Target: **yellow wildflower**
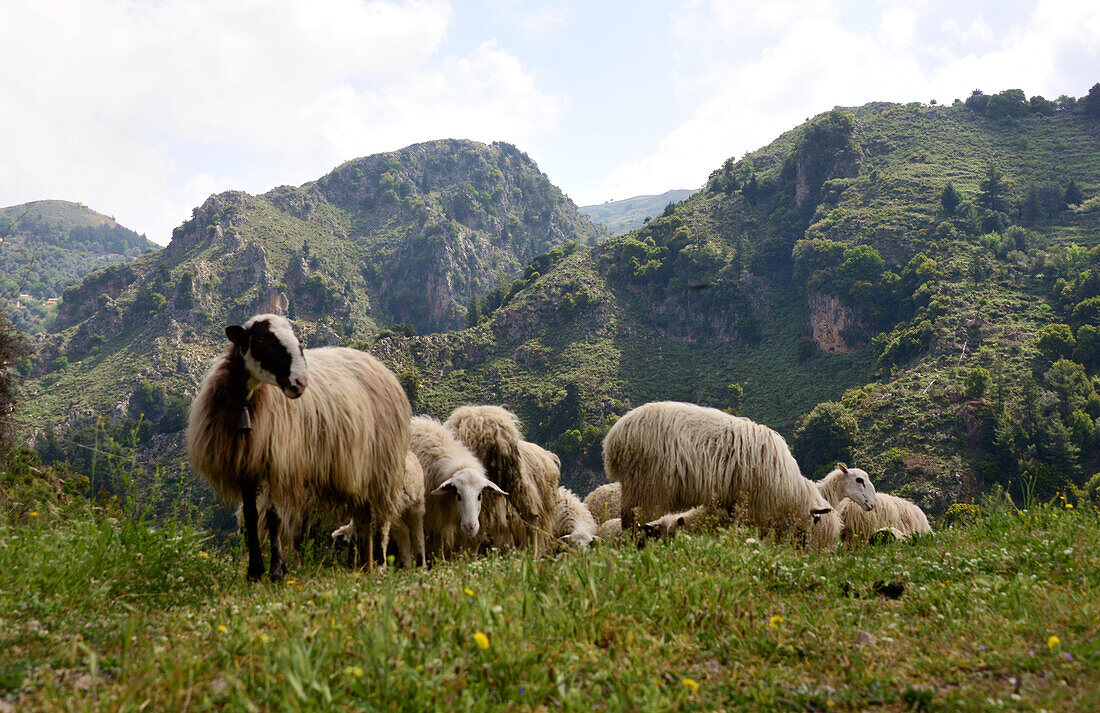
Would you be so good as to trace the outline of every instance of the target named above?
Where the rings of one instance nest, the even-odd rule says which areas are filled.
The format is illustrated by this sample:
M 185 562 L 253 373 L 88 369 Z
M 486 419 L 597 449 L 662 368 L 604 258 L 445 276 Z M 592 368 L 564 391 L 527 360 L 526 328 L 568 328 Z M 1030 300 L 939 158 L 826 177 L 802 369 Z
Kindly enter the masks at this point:
M 1067 502 L 1065 504 L 1065 508 L 1068 509 L 1073 509 L 1074 507 L 1075 506 L 1071 503 Z
M 297 580 L 293 579 L 287 579 L 286 582 L 286 584 L 291 585 L 295 584 Z
M 691 678 L 683 678 L 681 681 L 684 686 L 693 692 L 697 692 L 699 688 L 699 684 Z
M 783 622 L 783 618 L 779 615 L 774 615 L 769 619 L 768 626 L 771 628 L 778 628 L 781 623 Z
M 31 518 L 35 518 L 39 516 L 39 515 L 38 511 L 32 511 L 28 514 Z
M 490 644 L 489 639 L 485 633 L 478 631 L 473 636 L 475 642 L 480 649 L 484 650 L 489 648 Z
M 203 559 L 208 558 L 208 554 L 204 551 L 201 551 L 198 553 L 198 557 Z
M 473 597 L 475 593 L 474 592 L 471 588 L 466 588 L 463 590 L 466 595 Z
M 1053 650 L 1058 647 L 1061 643 L 1059 637 L 1052 635 L 1047 639 L 1047 645 L 1050 650 Z
M 221 633 L 225 633 L 228 630 L 226 626 L 220 623 L 217 627 L 217 631 Z
M 825 703 L 826 707 L 830 709 L 835 708 L 836 704 L 832 699 L 827 699 Z
M 356 678 L 360 678 L 364 675 L 364 671 L 362 667 L 358 666 L 347 666 L 344 670 L 344 674 L 349 677 Z
M 258 636 L 258 640 L 261 645 L 266 645 L 271 641 L 271 637 L 266 633 L 262 633 Z

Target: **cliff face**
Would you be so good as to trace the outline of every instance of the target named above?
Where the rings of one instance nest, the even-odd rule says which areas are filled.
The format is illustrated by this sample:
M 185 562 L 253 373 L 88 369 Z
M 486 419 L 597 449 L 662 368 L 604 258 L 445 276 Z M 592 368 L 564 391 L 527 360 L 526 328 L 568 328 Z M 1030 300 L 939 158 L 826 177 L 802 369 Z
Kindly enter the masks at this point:
M 812 337 L 817 346 L 821 351 L 832 354 L 856 353 L 861 344 L 849 344 L 845 335 L 859 334 L 864 328 L 857 314 L 842 304 L 836 296 L 815 294 L 810 297 Z

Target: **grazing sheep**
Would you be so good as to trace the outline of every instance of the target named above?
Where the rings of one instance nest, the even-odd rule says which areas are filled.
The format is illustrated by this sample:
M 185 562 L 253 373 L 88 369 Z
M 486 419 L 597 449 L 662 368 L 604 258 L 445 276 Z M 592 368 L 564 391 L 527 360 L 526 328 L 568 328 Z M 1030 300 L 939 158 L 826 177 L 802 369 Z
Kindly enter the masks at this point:
M 336 508 L 347 508 L 357 525 L 359 552 L 370 563 L 372 516 L 382 522 L 395 520 L 399 513 L 399 496 L 409 438 L 410 407 L 404 391 L 392 373 L 367 353 L 345 348 L 302 349 L 286 317 L 265 313 L 224 329 L 231 346 L 213 363 L 191 407 L 186 446 L 193 467 L 226 502 L 241 501 L 249 557 L 248 578 L 256 582 L 265 571 L 258 533 L 257 495 L 266 490 L 270 504 L 264 513 L 272 554 L 270 577 L 276 581 L 286 573 L 280 538 L 281 515 L 294 520 L 314 501 Z
M 621 487 L 619 483 L 607 483 L 596 488 L 585 498 L 584 503 L 587 507 L 598 524 L 602 524 L 610 519 L 619 517 L 621 508 Z
M 667 514 L 648 523 L 644 527 L 651 536 L 671 536 L 682 530 L 691 530 L 699 520 L 711 510 L 708 506 L 700 505 L 685 511 Z
M 605 521 L 598 526 L 597 535 L 600 540 L 606 543 L 612 542 L 618 539 L 622 533 L 622 529 L 621 518 L 617 517 Z
M 634 528 L 635 507 L 648 516 L 709 503 L 728 510 L 743 507 L 750 524 L 782 534 L 793 529 L 808 534 L 808 545 L 817 548 L 836 546 L 842 522 L 811 481 L 803 477 L 785 441 L 778 433 L 760 424 L 713 409 L 679 402 L 648 403 L 627 413 L 610 429 L 603 442 L 605 469 L 609 478 L 621 484 L 621 515 L 624 531 Z
M 432 552 L 444 558 L 458 550 L 474 548 L 486 539 L 484 521 L 491 526 L 506 519 L 504 507 L 506 492 L 486 477 L 484 465 L 444 425 L 427 416 L 417 416 L 410 421 L 410 447 L 417 457 L 422 467 L 427 497 L 425 519 L 425 528 Z M 487 492 L 489 496 L 483 504 L 483 494 Z
M 484 406 L 462 406 L 455 410 L 444 424 L 484 465 L 489 478 L 510 494 L 505 507 L 508 513 L 505 524 L 495 521 L 488 535 L 498 545 L 531 546 L 536 556 L 543 550 L 543 544 L 552 533 L 555 492 L 560 476 L 560 461 L 556 455 L 522 439 L 516 416 L 501 407 Z
M 874 510 L 866 512 L 853 503 L 843 501 L 838 509 L 843 523 L 842 536 L 846 542 L 867 541 L 876 531 L 886 528 L 898 530 L 900 539 L 920 534 L 928 534 L 932 531 L 925 513 L 915 503 L 900 497 L 880 493 L 876 496 Z
M 836 468 L 815 484 L 823 497 L 834 509 L 838 509 L 843 501 L 847 498 L 864 510 L 869 511 L 875 509 L 876 497 L 876 492 L 868 474 L 864 470 L 857 468 L 848 468 L 843 464 L 838 463 Z
M 560 486 L 557 490 L 554 512 L 553 537 L 568 541 L 580 547 L 588 547 L 597 536 L 597 523 L 586 506 L 574 493 L 564 486 Z

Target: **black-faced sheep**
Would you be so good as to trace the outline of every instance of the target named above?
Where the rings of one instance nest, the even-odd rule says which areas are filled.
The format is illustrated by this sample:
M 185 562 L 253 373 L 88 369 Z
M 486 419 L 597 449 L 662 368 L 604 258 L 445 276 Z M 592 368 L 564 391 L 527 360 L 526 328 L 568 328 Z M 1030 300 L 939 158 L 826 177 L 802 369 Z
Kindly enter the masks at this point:
M 249 558 L 248 578 L 257 581 L 265 571 L 258 533 L 257 494 L 266 489 L 270 502 L 265 517 L 272 554 L 270 577 L 277 580 L 286 572 L 279 541 L 280 513 L 300 513 L 313 500 L 338 508 L 347 508 L 357 525 L 359 550 L 368 562 L 371 558 L 371 516 L 383 522 L 396 520 L 409 438 L 410 404 L 394 374 L 367 353 L 343 348 L 302 349 L 286 317 L 266 313 L 225 329 L 231 345 L 212 365 L 191 407 L 186 445 L 193 467 L 226 502 L 241 502 Z
M 571 543 L 580 547 L 588 547 L 597 536 L 598 525 L 586 506 L 574 493 L 564 486 L 557 488 L 554 513 L 553 536 Z
M 731 511 L 742 508 L 748 521 L 759 528 L 782 534 L 794 530 L 807 534 L 809 546 L 817 548 L 832 547 L 838 543 L 841 527 L 839 518 L 811 481 L 803 477 L 785 441 L 778 433 L 762 425 L 717 410 L 679 402 L 658 402 L 643 405 L 627 413 L 610 429 L 603 442 L 605 468 L 608 478 L 621 483 L 621 515 L 624 532 L 634 528 L 636 508 L 648 517 L 709 503 Z
M 488 534 L 496 545 L 531 546 L 537 556 L 552 533 L 555 493 L 560 475 L 560 461 L 556 455 L 522 439 L 516 416 L 503 408 L 492 406 L 464 406 L 455 410 L 444 424 L 485 466 L 487 476 L 509 494 L 506 504 L 508 515 L 504 528 L 497 523 Z
M 619 517 L 621 509 L 621 487 L 619 483 L 607 483 L 596 488 L 585 497 L 584 502 L 598 524 L 602 524 L 610 519 Z
M 492 523 L 506 518 L 504 503 L 508 494 L 486 476 L 484 465 L 445 426 L 430 417 L 418 416 L 410 421 L 410 447 L 423 468 L 426 496 L 425 530 L 433 553 L 445 558 L 456 551 L 475 548 L 486 539 L 483 529 L 482 519 Z

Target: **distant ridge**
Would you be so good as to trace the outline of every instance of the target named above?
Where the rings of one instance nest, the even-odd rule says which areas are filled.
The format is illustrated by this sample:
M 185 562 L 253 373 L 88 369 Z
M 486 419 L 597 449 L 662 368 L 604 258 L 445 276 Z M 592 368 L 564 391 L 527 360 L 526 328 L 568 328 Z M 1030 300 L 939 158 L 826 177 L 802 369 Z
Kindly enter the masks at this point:
M 678 203 L 696 191 L 691 189 L 673 189 L 658 195 L 642 195 L 616 201 L 609 201 L 602 204 L 583 206 L 579 208 L 580 212 L 588 216 L 595 222 L 604 226 L 614 234 L 622 234 L 643 226 L 645 218 L 659 215 L 669 203 Z

